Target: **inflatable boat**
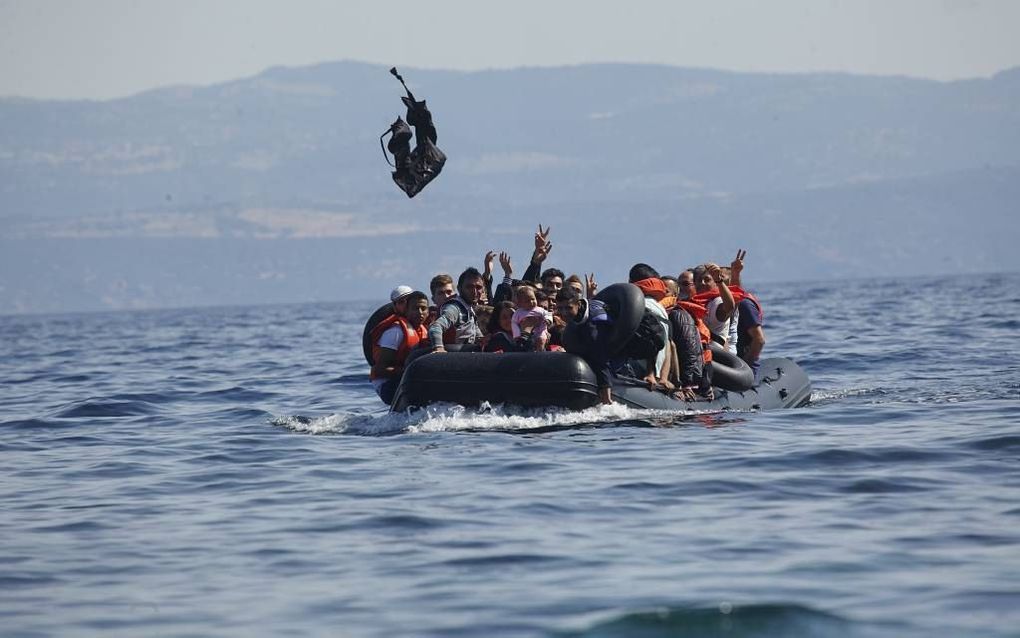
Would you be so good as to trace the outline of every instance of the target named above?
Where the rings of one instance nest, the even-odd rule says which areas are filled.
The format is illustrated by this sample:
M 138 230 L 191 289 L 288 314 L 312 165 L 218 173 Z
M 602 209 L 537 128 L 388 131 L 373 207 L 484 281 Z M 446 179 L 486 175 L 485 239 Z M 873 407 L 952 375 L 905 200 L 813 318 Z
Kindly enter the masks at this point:
M 527 408 L 556 407 L 579 410 L 599 404 L 595 373 L 582 357 L 568 352 L 482 353 L 469 346 L 459 350 L 453 345 L 446 353 L 415 352 L 409 359 L 390 408 L 397 412 L 441 402 L 472 406 L 487 404 L 509 404 Z M 706 412 L 728 410 L 758 410 L 801 407 L 811 400 L 811 383 L 804 371 L 793 361 L 781 357 L 761 360 L 758 383 L 748 365 L 713 343 L 713 400 L 684 401 L 659 390 L 652 390 L 641 380 L 623 376 L 612 377 L 612 396 L 614 401 L 631 407 L 662 410 Z M 644 310 L 643 294 L 633 284 L 612 284 L 595 297 L 604 302 L 616 329 L 614 348 L 620 348 L 637 327 Z M 366 360 L 372 365 L 370 334 L 375 325 L 393 311 L 387 303 L 370 316 L 363 333 L 363 348 Z M 563 341 L 571 351 L 568 326 Z
M 395 413 L 441 401 L 475 407 L 483 403 L 508 404 L 524 407 L 559 407 L 577 410 L 593 407 L 599 403 L 595 374 L 581 357 L 563 352 L 519 353 L 448 352 L 443 354 L 430 354 L 416 358 L 406 368 L 391 407 Z M 614 377 L 612 395 L 615 402 L 638 408 L 683 411 L 757 410 L 801 407 L 810 401 L 811 385 L 807 376 L 797 364 L 784 357 L 761 360 L 761 380 L 757 385 L 742 391 L 714 388 L 714 400 L 684 401 L 658 390 L 650 390 L 643 381 L 627 377 Z

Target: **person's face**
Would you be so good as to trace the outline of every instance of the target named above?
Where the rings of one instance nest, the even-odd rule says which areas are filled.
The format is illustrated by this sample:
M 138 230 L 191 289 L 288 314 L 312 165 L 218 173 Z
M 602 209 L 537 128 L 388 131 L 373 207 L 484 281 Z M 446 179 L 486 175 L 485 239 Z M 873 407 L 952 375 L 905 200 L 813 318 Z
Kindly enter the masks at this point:
M 696 291 L 694 281 L 693 273 L 687 270 L 678 277 L 678 296 L 682 299 L 689 299 Z
M 408 320 L 412 326 L 416 328 L 423 323 L 428 316 L 429 312 L 428 303 L 426 299 L 419 299 L 412 303 L 408 303 L 404 315 Z
M 428 301 L 424 299 L 419 299 L 413 302 L 404 302 L 407 306 L 403 313 L 413 328 L 419 327 L 428 315 Z
M 579 294 L 582 295 L 584 294 L 584 289 L 582 283 L 578 281 L 571 281 L 569 285 Z
M 537 300 L 533 290 L 529 288 L 520 291 L 515 297 L 515 303 L 520 309 L 531 310 L 537 306 Z
M 711 290 L 716 287 L 715 282 L 710 274 L 706 270 L 702 275 L 699 281 L 696 282 L 696 288 L 697 292 L 703 292 Z
M 580 310 L 580 304 L 576 302 L 565 301 L 559 302 L 559 300 L 556 304 L 555 314 L 566 321 L 570 321 L 576 318 Z
M 394 302 L 393 301 L 394 314 L 402 316 L 406 316 L 407 306 L 407 298 L 403 297 Z
M 436 306 L 441 306 L 447 300 L 454 295 L 454 286 L 452 282 L 450 282 L 437 289 L 433 292 L 432 299 Z
M 514 313 L 514 309 L 510 307 L 506 307 L 500 311 L 499 322 L 500 329 L 508 333 L 512 332 L 512 325 L 511 321 Z
M 465 281 L 459 292 L 464 301 L 470 304 L 475 304 L 480 300 L 484 291 L 484 284 L 482 278 L 477 277 Z
M 543 280 L 542 285 L 543 283 L 542 289 L 551 293 L 554 294 L 563 288 L 563 279 L 557 275 Z

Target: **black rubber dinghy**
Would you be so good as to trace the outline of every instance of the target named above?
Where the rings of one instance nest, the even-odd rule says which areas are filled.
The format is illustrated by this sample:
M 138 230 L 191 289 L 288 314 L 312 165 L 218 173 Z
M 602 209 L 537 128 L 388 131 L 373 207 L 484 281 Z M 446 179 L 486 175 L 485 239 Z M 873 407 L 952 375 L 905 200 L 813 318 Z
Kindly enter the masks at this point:
M 581 357 L 567 353 L 485 353 L 450 352 L 420 356 L 406 367 L 391 408 L 395 412 L 439 402 L 476 406 L 484 402 L 492 404 L 510 404 L 523 407 L 560 407 L 577 410 L 595 406 L 599 401 L 594 373 Z M 803 370 L 789 359 L 775 358 L 761 361 L 761 383 L 742 392 L 715 388 L 715 399 L 689 402 L 676 399 L 660 391 L 650 390 L 641 381 L 618 378 L 613 380 L 613 401 L 639 408 L 686 411 L 756 410 L 798 407 L 810 402 L 811 384 Z

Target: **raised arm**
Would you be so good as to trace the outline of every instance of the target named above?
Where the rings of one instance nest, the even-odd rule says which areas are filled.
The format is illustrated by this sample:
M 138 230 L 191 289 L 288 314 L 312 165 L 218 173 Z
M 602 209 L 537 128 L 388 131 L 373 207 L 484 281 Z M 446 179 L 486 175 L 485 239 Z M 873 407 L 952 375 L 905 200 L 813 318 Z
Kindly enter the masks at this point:
M 456 305 L 452 303 L 444 306 L 435 322 L 429 327 L 428 334 L 429 338 L 434 349 L 438 352 L 445 352 L 443 341 L 443 335 L 445 331 L 456 326 L 460 318 L 460 311 Z
M 537 281 L 540 276 L 542 264 L 551 251 L 552 245 L 548 238 L 552 227 L 548 227 L 543 230 L 541 223 L 534 237 L 534 250 L 529 265 L 524 274 L 523 280 L 528 281 Z
M 720 321 L 726 321 L 733 313 L 735 305 L 733 296 L 726 284 L 722 281 L 721 270 L 719 266 L 713 263 L 710 263 L 705 265 L 707 271 L 716 283 L 719 290 L 722 302 L 716 311 L 716 319 Z
M 741 275 L 744 265 L 744 259 L 746 256 L 746 250 L 738 249 L 736 257 L 730 264 L 731 274 L 730 283 L 734 286 L 741 286 Z

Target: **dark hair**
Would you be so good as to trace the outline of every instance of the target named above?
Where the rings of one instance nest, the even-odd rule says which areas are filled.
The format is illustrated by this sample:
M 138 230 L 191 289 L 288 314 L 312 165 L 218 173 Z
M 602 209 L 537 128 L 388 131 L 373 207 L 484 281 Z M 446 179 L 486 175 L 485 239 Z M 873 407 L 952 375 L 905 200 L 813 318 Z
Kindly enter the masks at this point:
M 692 273 L 694 277 L 694 281 L 695 285 L 700 285 L 700 282 L 705 273 L 706 273 L 707 269 L 704 265 L 700 265 L 691 269 Z
M 514 306 L 512 302 L 504 300 L 497 303 L 493 306 L 492 313 L 487 324 L 488 334 L 494 334 L 502 329 L 499 324 L 499 319 L 503 311 L 508 308 L 513 310 Z
M 546 301 L 550 295 L 544 291 L 540 289 L 535 290 L 536 301 L 540 303 Z
M 427 296 L 424 292 L 416 290 L 408 294 L 405 298 L 407 302 L 409 308 L 413 306 L 417 301 L 424 300 L 427 304 L 429 300 Z
M 543 283 L 548 279 L 554 277 L 559 277 L 562 281 L 565 277 L 564 272 L 556 268 L 548 268 L 541 274 L 540 278 Z
M 558 303 L 565 302 L 576 303 L 580 303 L 581 295 L 575 290 L 568 286 L 566 286 L 557 293 L 555 301 Z
M 652 267 L 644 263 L 638 263 L 631 267 L 629 274 L 629 282 L 632 283 L 650 278 L 659 278 L 659 273 Z
M 676 284 L 680 284 L 677 278 L 670 275 L 665 275 L 660 277 L 660 279 L 664 282 L 672 282 Z
M 430 283 L 430 292 L 434 295 L 437 289 L 449 283 L 452 284 L 453 280 L 450 275 L 443 273 L 433 277 Z
M 576 282 L 582 285 L 582 289 L 584 287 L 584 283 L 578 275 L 572 274 L 564 280 L 564 285 L 568 285 L 571 283 Z
M 475 308 L 476 316 L 478 320 L 479 327 L 483 329 L 486 335 L 488 333 L 487 327 L 491 320 L 491 314 L 493 311 L 493 306 L 485 305 L 480 305 Z
M 465 281 L 472 279 L 483 279 L 482 274 L 476 267 L 467 267 L 460 275 L 457 284 L 458 293 Z

